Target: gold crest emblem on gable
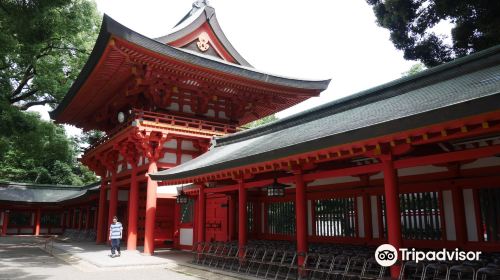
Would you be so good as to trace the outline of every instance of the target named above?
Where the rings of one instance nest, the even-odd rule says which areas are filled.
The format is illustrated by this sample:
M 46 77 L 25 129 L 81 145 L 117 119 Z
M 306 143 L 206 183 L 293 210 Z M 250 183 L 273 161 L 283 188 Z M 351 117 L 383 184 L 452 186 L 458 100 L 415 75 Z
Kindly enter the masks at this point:
M 200 51 L 204 52 L 208 50 L 210 46 L 209 43 L 209 37 L 207 33 L 205 31 L 198 36 L 197 48 L 198 47 Z

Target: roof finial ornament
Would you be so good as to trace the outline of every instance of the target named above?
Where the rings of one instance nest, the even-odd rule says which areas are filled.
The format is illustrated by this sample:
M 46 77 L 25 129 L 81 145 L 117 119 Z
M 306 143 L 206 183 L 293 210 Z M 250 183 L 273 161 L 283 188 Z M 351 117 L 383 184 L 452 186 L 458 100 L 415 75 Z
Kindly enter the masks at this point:
M 193 3 L 193 7 L 198 8 L 203 8 L 205 6 L 209 6 L 209 1 L 207 0 L 195 0 Z

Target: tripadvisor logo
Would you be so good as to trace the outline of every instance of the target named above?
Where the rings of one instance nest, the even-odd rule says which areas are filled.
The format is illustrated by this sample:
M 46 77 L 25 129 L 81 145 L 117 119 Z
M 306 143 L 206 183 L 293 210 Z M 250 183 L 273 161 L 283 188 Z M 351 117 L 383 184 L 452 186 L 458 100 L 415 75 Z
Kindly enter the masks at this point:
M 414 261 L 417 263 L 421 261 L 478 261 L 482 252 L 478 251 L 462 251 L 458 249 L 450 250 L 444 249 L 437 251 L 418 251 L 414 248 L 410 250 L 406 248 L 400 248 L 399 253 L 402 261 Z M 398 259 L 398 252 L 395 247 L 389 244 L 382 244 L 375 250 L 375 259 L 379 265 L 386 267 L 394 265 Z
M 379 265 L 386 267 L 394 265 L 397 262 L 398 258 L 398 253 L 395 247 L 389 244 L 382 244 L 376 249 L 375 254 L 375 259 Z

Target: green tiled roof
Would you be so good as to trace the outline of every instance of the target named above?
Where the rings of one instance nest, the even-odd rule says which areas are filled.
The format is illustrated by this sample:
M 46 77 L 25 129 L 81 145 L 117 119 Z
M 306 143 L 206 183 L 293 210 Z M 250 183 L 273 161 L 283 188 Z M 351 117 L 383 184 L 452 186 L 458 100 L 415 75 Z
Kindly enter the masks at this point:
M 33 184 L 6 182 L 0 182 L 0 201 L 20 202 L 37 203 L 54 203 L 61 202 L 83 196 L 89 192 L 98 188 L 99 182 L 80 187 L 79 186 L 59 185 Z
M 479 53 L 424 71 L 414 76 L 397 80 L 312 109 L 258 128 L 245 131 L 218 139 L 209 152 L 179 166 L 150 175 L 155 180 L 167 180 L 180 179 L 271 160 L 385 135 L 493 111 L 500 109 L 500 45 Z

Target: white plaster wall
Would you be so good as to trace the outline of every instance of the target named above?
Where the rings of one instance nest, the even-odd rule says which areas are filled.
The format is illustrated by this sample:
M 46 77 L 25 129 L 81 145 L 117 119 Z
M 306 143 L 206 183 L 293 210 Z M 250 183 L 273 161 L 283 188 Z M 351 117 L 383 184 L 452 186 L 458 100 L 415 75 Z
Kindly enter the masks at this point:
M 219 114 L 219 118 L 222 119 L 228 119 L 224 111 L 220 111 Z
M 378 173 L 372 176 L 370 176 L 370 179 L 382 179 L 384 178 L 383 173 L 384 172 L 378 172 Z
M 170 163 L 175 164 L 177 161 L 177 155 L 174 153 L 167 152 L 163 155 L 165 156 L 159 160 L 159 162 L 166 163 Z
M 128 195 L 129 191 L 127 190 L 118 190 L 118 201 L 128 201 Z M 110 198 L 110 194 L 111 190 L 109 188 L 107 191 L 107 199 L 109 202 Z
M 500 157 L 489 157 L 485 158 L 481 158 L 475 161 L 468 164 L 465 164 L 461 166 L 461 169 L 469 169 L 485 167 L 498 166 L 500 166 Z
M 193 159 L 193 156 L 191 155 L 186 154 L 182 154 L 181 157 L 181 164 Z
M 345 183 L 350 182 L 354 182 L 359 181 L 359 178 L 350 176 L 344 176 L 340 177 L 334 177 L 319 179 L 312 182 L 307 185 L 310 186 L 316 186 L 334 184 Z
M 157 187 L 157 194 L 177 194 L 177 187 L 179 187 L 182 185 L 173 185 L 169 186 L 161 186 Z
M 191 246 L 193 245 L 193 228 L 181 228 L 180 231 L 180 245 L 184 245 Z
M 357 199 L 357 211 L 358 229 L 359 237 L 364 238 L 365 236 L 364 217 L 363 198 L 362 196 L 359 196 L 355 199 Z
M 177 103 L 172 102 L 167 108 L 166 106 L 166 109 L 174 111 L 179 111 L 179 104 Z
M 398 169 L 398 176 L 407 176 L 424 174 L 429 173 L 433 173 L 446 172 L 448 168 L 444 167 L 439 167 L 430 165 L 428 166 L 421 166 L 408 168 Z
M 177 147 L 177 140 L 175 139 L 171 139 L 173 140 L 170 140 L 164 143 L 163 146 L 166 148 L 171 148 L 176 149 Z
M 375 195 L 371 195 L 373 196 L 370 196 L 371 218 L 372 222 L 372 234 L 373 238 L 378 238 L 380 237 L 379 233 L 378 214 L 377 215 L 378 211 L 377 197 Z
M 215 117 L 215 111 L 213 109 L 209 109 L 205 115 L 209 117 Z
M 478 241 L 477 229 L 476 224 L 476 216 L 473 197 L 473 193 L 472 189 L 464 189 L 463 192 L 464 203 L 464 207 L 466 222 L 468 241 Z
M 193 113 L 192 108 L 191 110 L 191 105 L 184 105 L 183 108 L 183 112 L 188 113 Z
M 9 234 L 17 234 L 17 229 L 13 228 L 8 228 L 6 232 Z
M 182 150 L 193 151 L 197 151 L 196 147 L 194 147 L 193 141 L 185 140 L 184 139 L 181 143 L 181 146 Z

